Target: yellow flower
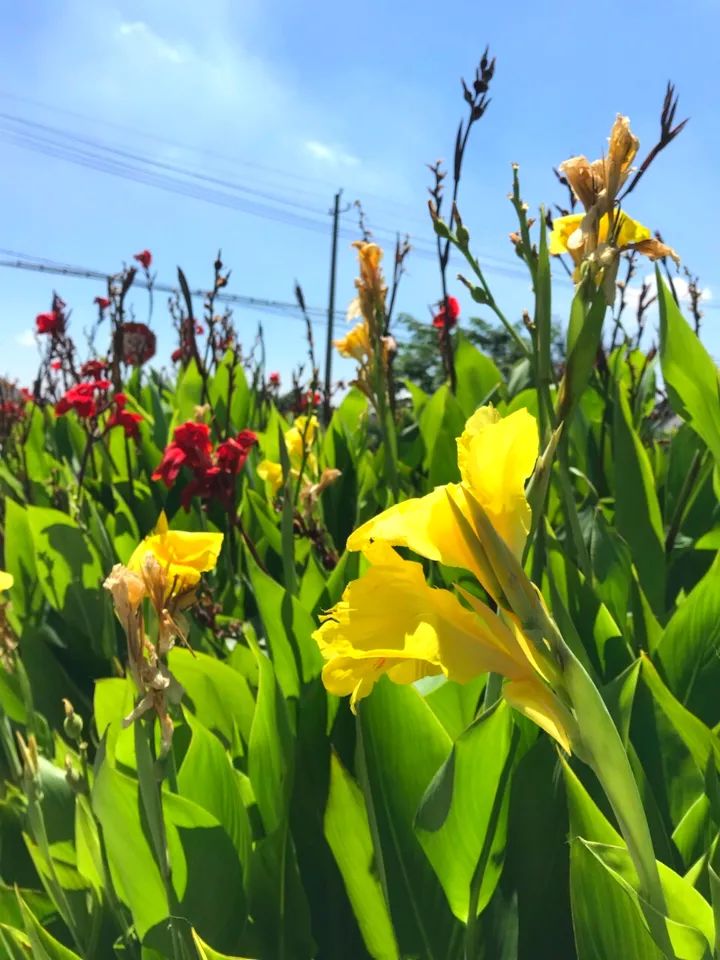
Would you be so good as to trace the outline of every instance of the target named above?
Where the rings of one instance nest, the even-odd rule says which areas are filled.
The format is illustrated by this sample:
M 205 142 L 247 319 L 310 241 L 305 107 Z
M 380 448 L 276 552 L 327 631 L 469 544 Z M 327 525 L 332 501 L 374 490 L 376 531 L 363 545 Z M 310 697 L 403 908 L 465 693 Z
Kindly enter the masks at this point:
M 14 580 L 12 575 L 4 571 L 0 570 L 0 591 L 8 590 L 13 586 Z
M 367 322 L 363 320 L 350 330 L 343 338 L 333 341 L 333 345 L 343 357 L 353 359 L 361 363 L 365 361 L 371 354 L 371 348 L 369 332 Z
M 296 418 L 293 424 L 284 434 L 284 440 L 289 459 L 291 476 L 297 479 L 304 464 L 304 472 L 313 478 L 317 476 L 318 470 L 317 459 L 312 451 L 318 427 L 318 418 L 314 415 L 309 417 L 303 415 Z M 268 460 L 263 460 L 258 466 L 257 471 L 258 475 L 270 488 L 271 496 L 275 497 L 283 483 L 283 472 L 281 464 Z
M 323 618 L 322 626 L 313 634 L 326 661 L 322 676 L 325 687 L 334 695 L 351 695 L 351 708 L 355 711 L 358 701 L 370 693 L 375 682 L 385 673 L 394 683 L 409 684 L 425 676 L 441 674 L 462 683 L 490 670 L 509 678 L 503 692 L 510 703 L 542 726 L 569 752 L 574 720 L 567 709 L 544 683 L 549 668 L 511 619 L 503 620 L 475 598 L 466 596 L 473 609 L 468 609 L 448 590 L 428 587 L 421 564 L 403 559 L 388 545 L 377 541 L 365 550 L 371 564 L 364 576 L 348 585 L 340 601 Z
M 439 487 L 425 497 L 408 500 L 394 506 L 363 525 L 348 538 L 348 550 L 366 550 L 369 544 L 381 540 L 391 545 L 407 547 L 417 554 L 453 567 L 461 567 L 472 571 L 490 594 L 497 597 L 495 579 L 488 567 L 471 550 L 458 528 L 450 497 L 472 526 L 471 511 L 465 496 L 466 490 L 481 504 L 491 518 L 494 528 L 517 557 L 521 556 L 530 526 L 531 516 L 524 490 L 525 481 L 532 472 L 538 454 L 539 440 L 536 420 L 524 407 L 504 418 L 491 405 L 478 409 L 467 422 L 463 434 L 458 440 L 458 462 L 462 482 Z
M 281 464 L 268 460 L 264 460 L 257 466 L 257 475 L 270 487 L 272 496 L 275 497 L 283 482 L 283 473 Z
M 149 562 L 158 566 L 166 581 L 166 591 L 175 595 L 182 594 L 193 588 L 198 582 L 202 573 L 212 570 L 216 566 L 224 535 L 220 533 L 192 532 L 168 530 L 166 517 L 162 513 L 155 532 L 144 539 L 134 551 L 127 565 L 131 572 L 141 574 Z
M 576 265 L 581 262 L 583 255 L 581 225 L 584 218 L 582 214 L 572 214 L 554 219 L 549 242 L 549 252 L 553 255 L 570 253 Z M 624 213 L 619 213 L 619 223 L 615 224 L 616 233 L 613 245 L 621 249 L 626 248 L 631 244 L 639 243 L 652 237 L 650 230 Z M 608 239 L 609 217 L 606 213 L 599 221 L 598 232 L 598 243 L 606 243 Z

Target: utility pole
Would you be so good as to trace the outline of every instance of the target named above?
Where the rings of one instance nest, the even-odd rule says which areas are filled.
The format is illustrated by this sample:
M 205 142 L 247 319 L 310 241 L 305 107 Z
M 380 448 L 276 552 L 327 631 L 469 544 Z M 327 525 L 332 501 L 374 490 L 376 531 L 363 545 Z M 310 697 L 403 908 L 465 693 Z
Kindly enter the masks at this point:
M 335 294 L 337 247 L 340 207 L 340 201 L 342 193 L 342 188 L 334 196 L 333 220 L 329 290 L 328 313 L 324 387 L 323 416 L 324 424 L 328 424 L 330 420 L 330 399 L 332 366 L 333 340 L 333 329 L 335 309 Z

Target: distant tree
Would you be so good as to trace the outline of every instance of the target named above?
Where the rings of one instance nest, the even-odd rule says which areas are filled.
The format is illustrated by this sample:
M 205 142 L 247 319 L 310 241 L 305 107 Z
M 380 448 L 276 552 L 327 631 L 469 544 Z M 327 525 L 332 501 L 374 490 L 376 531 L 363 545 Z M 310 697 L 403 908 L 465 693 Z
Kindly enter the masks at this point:
M 438 331 L 431 323 L 420 321 L 407 313 L 398 314 L 396 324 L 403 329 L 403 335 L 398 340 L 398 350 L 394 364 L 394 373 L 397 380 L 409 379 L 427 392 L 432 392 L 442 384 L 444 377 L 442 359 L 438 343 Z M 479 317 L 470 317 L 462 328 L 463 335 L 481 351 L 493 360 L 506 379 L 512 368 L 522 357 L 519 347 L 513 338 L 504 327 Z M 551 344 L 553 362 L 559 362 L 563 353 L 563 338 L 559 328 L 553 324 Z M 514 327 L 526 341 L 529 334 L 519 321 Z

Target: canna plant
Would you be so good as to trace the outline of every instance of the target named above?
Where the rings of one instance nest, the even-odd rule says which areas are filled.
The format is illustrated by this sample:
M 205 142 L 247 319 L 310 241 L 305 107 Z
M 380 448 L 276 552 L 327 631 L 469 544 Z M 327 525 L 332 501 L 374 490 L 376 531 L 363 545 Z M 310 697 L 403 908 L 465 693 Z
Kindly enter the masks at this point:
M 446 382 L 430 395 L 411 382 L 395 382 L 389 323 L 398 287 L 388 297 L 380 248 L 367 237 L 360 243 L 355 326 L 336 345 L 359 369 L 326 424 L 317 415 L 317 366 L 310 338 L 310 378 L 282 399 L 279 378 L 244 356 L 229 314 L 216 314 L 228 277 L 219 258 L 199 323 L 185 275 L 170 308 L 180 340 L 173 374 L 149 369 L 147 333 L 129 342 L 136 267 L 119 273 L 97 304 L 99 318 L 85 368 L 62 300 L 37 326 L 46 349 L 34 391 L 10 395 L 18 408 L 2 431 L 0 625 L 0 955 L 12 958 L 169 958 L 517 960 L 719 958 L 718 663 L 720 397 L 717 368 L 672 295 L 673 251 L 625 213 L 624 200 L 679 129 L 669 90 L 658 143 L 633 173 L 638 144 L 625 117 L 616 119 L 603 161 L 574 157 L 560 168 L 574 200 L 551 224 L 542 208 L 533 222 L 513 170 L 514 247 L 531 280 L 534 299 L 520 328 L 495 299 L 458 208 L 458 163 L 447 220 L 437 194 L 433 208 L 444 295 L 431 311 Z M 507 376 L 467 339 L 446 278 L 451 247 L 469 264 L 472 299 L 492 313 L 514 346 Z M 644 254 L 657 261 L 658 344 L 648 349 L 630 326 L 624 282 Z M 562 362 L 557 362 L 551 328 L 554 256 L 568 258 L 574 289 Z M 484 112 L 495 63 L 486 55 L 465 97 L 473 127 Z M 152 256 L 144 250 L 135 257 L 150 290 Z M 643 293 L 638 328 L 652 327 Z M 96 351 L 107 318 L 107 353 Z M 457 149 L 468 149 L 467 120 Z

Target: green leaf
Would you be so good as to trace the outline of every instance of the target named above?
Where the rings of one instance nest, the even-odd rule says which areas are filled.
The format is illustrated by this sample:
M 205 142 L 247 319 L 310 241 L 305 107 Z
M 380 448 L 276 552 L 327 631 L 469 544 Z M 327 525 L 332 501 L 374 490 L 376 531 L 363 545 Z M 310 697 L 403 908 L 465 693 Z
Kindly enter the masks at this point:
M 248 868 L 252 838 L 247 811 L 242 800 L 239 780 L 227 754 L 220 742 L 204 725 L 187 711 L 184 715 L 193 737 L 183 759 L 178 775 L 178 785 L 181 795 L 197 804 L 214 816 L 228 834 L 243 867 Z
M 172 422 L 173 428 L 189 420 L 194 420 L 195 407 L 200 405 L 202 400 L 202 379 L 194 357 L 179 375 L 177 380 L 174 398 L 175 402 L 175 412 Z
M 248 765 L 248 770 L 262 818 L 266 833 L 270 834 L 287 824 L 288 810 L 293 781 L 293 741 L 285 701 L 270 661 L 257 647 L 253 646 L 259 669 L 259 683 L 256 708 L 250 735 Z
M 255 710 L 255 701 L 246 677 L 228 664 L 206 654 L 174 647 L 169 656 L 170 670 L 187 693 L 184 702 L 201 721 L 204 727 L 214 731 L 220 735 L 233 756 L 242 756 L 249 741 Z
M 369 954 L 377 960 L 399 960 L 400 956 L 382 886 L 374 868 L 374 853 L 368 818 L 361 790 L 333 751 L 331 755 L 330 778 L 330 789 L 324 816 L 325 835 L 342 875 L 347 893 Z
M 249 960 L 249 958 L 243 958 L 221 953 L 215 950 L 202 940 L 193 928 L 192 933 L 193 941 L 197 951 L 198 960 Z
M 602 289 L 594 289 L 585 282 L 578 287 L 572 302 L 567 337 L 567 357 L 565 374 L 562 381 L 558 400 L 558 415 L 560 420 L 566 420 L 578 402 L 588 383 L 592 372 L 601 338 L 603 324 L 607 306 Z
M 700 436 L 712 452 L 716 462 L 720 465 L 720 397 L 717 367 L 698 338 L 682 315 L 657 267 L 656 278 L 660 319 L 660 356 L 662 372 L 672 407 Z
M 414 831 L 415 815 L 428 786 L 450 753 L 451 741 L 427 704 L 413 687 L 396 685 L 385 678 L 375 685 L 371 696 L 362 701 L 358 712 L 359 754 L 362 774 L 361 778 L 374 839 L 377 864 L 390 907 L 393 924 L 402 954 L 437 960 L 445 960 L 450 955 L 449 944 L 456 926 L 442 888 Z
M 294 596 L 261 570 L 250 554 L 246 552 L 249 573 L 268 645 L 278 681 L 286 697 L 297 697 L 301 683 L 307 682 L 319 674 L 323 661 L 317 645 L 310 635 L 316 628 L 315 621 Z
M 95 548 L 76 523 L 67 515 L 55 509 L 31 506 L 26 511 L 32 538 L 35 563 L 38 578 L 47 602 L 91 642 L 95 652 L 109 658 L 115 653 L 115 630 L 108 598 L 101 586 L 105 574 Z
M 578 960 L 615 960 L 620 957 L 631 957 L 635 960 L 658 960 L 664 956 L 650 937 L 632 881 L 632 867 L 626 849 L 590 842 L 576 837 L 571 848 L 571 896 Z M 663 884 L 671 919 L 666 922 L 675 955 L 680 960 L 710 960 L 709 946 L 714 942 L 714 926 L 710 907 L 688 882 L 660 864 Z
M 92 807 L 102 827 L 112 878 L 119 897 L 129 907 L 140 938 L 144 938 L 148 931 L 168 916 L 168 905 L 161 875 L 142 826 L 141 805 L 137 782 L 112 767 L 108 759 L 101 756 L 96 772 L 92 792 Z
M 23 917 L 26 932 L 31 945 L 33 960 L 81 960 L 78 954 L 67 948 L 57 940 L 41 925 L 18 892 L 18 897 Z
M 456 741 L 449 757 L 432 781 L 421 802 L 416 819 L 416 830 L 423 848 L 442 885 L 453 913 L 464 923 L 482 911 L 490 900 L 501 874 L 507 837 L 507 821 L 510 792 L 508 788 L 518 735 L 508 706 L 501 700 L 495 708 L 479 717 Z M 471 892 L 477 876 L 477 892 Z
M 27 511 L 12 499 L 5 498 L 5 529 L 12 532 L 12 536 L 6 536 L 4 544 L 4 567 L 15 579 L 12 592 L 13 612 L 23 622 L 28 620 L 40 611 L 43 601 L 43 593 L 38 578 L 34 555 L 32 534 L 28 520 Z
M 656 652 L 668 685 L 678 699 L 710 726 L 720 723 L 720 708 L 717 694 L 720 682 L 720 557 L 716 557 L 711 568 L 679 606 L 666 626 Z
M 462 333 L 458 332 L 456 340 L 455 367 L 457 378 L 457 387 L 456 398 L 465 418 L 469 418 L 479 406 L 491 400 L 504 385 L 503 377 L 492 359 L 479 351 Z
M 466 418 L 460 405 L 445 384 L 434 393 L 424 408 L 420 417 L 419 424 L 426 452 L 425 465 L 429 475 L 428 480 L 429 489 L 442 484 L 459 480 L 459 473 L 457 465 L 457 446 L 455 440 L 463 431 Z
M 614 448 L 615 460 L 619 467 L 615 485 L 616 519 L 617 530 L 627 542 L 643 589 L 654 612 L 661 615 L 665 607 L 665 555 L 662 519 L 651 468 L 647 453 L 634 429 L 626 396 L 622 390 L 618 390 L 615 397 L 614 434 Z

